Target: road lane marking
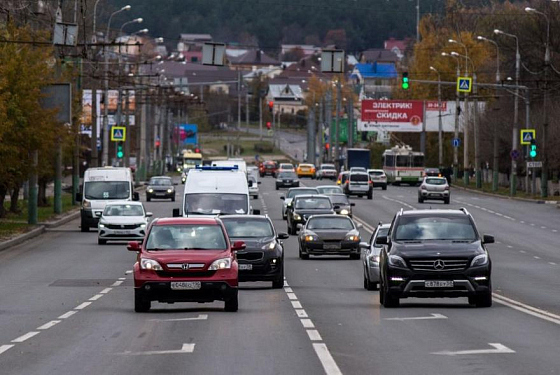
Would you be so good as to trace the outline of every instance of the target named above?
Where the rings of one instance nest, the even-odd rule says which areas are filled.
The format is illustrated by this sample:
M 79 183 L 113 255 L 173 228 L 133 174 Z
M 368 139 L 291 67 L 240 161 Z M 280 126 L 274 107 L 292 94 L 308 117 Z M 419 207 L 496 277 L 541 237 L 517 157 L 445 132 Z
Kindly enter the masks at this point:
M 556 233 L 558 231 L 555 229 L 553 229 L 552 232 Z
M 13 343 L 21 343 L 31 338 L 40 333 L 41 332 L 35 331 L 31 331 L 11 341 Z
M 103 289 L 100 293 L 101 294 L 106 294 L 110 292 L 113 288 L 107 288 Z
M 526 252 L 527 251 L 521 250 L 518 252 L 525 254 Z
M 89 306 L 90 304 L 91 306 L 91 302 L 85 302 L 75 307 L 74 310 L 81 310 Z
M 549 262 L 550 265 L 557 265 L 557 263 L 553 262 Z
M 448 319 L 448 317 L 444 315 L 435 313 L 433 313 L 429 316 L 417 317 L 413 317 L 393 318 L 385 318 L 385 320 L 394 321 L 398 321 L 417 320 L 424 320 L 443 319 Z
M 506 246 L 509 248 L 513 248 L 513 246 L 509 245 Z
M 111 286 L 116 287 L 116 286 L 120 286 L 123 282 L 122 280 L 117 280 L 119 281 L 115 281 Z
M 286 293 L 293 293 L 293 292 L 292 288 L 289 287 L 285 287 L 284 289 Z
M 390 198 L 384 195 L 383 196 L 384 199 L 398 203 L 414 210 L 416 209 L 415 207 L 407 203 L 397 200 Z
M 149 319 L 149 321 L 158 322 L 169 322 L 188 321 L 207 320 L 209 315 L 205 314 L 200 314 L 196 317 L 177 318 L 165 319 Z
M 330 352 L 325 344 L 321 343 L 313 343 L 313 347 L 327 375 L 343 375 L 336 363 Z
M 61 320 L 53 320 L 49 322 L 48 322 L 37 328 L 39 330 L 44 330 L 48 329 L 61 322 Z
M 306 331 L 308 335 L 310 340 L 313 341 L 322 341 L 322 337 L 321 336 L 317 330 L 306 330 Z
M 549 312 L 523 303 L 509 298 L 493 292 L 494 301 L 519 311 L 538 318 L 560 325 L 560 316 Z
M 308 316 L 305 310 L 301 309 L 296 309 L 298 310 L 295 310 L 297 315 L 298 315 L 299 318 L 307 318 Z
M 311 320 L 312 319 L 300 319 L 301 322 L 305 329 L 306 328 L 316 328 Z
M 295 293 L 287 293 L 288 298 L 291 300 L 297 300 L 297 295 L 296 297 Z
M 123 281 L 127 279 L 124 277 L 120 277 L 122 278 L 118 278 L 118 280 L 122 280 Z
M 498 343 L 489 343 L 490 346 L 494 348 L 494 349 L 469 350 L 457 351 L 444 351 L 431 353 L 431 354 L 440 355 L 454 356 L 459 355 L 465 355 L 488 354 L 511 354 L 516 352 L 502 344 Z
M 126 275 L 134 273 L 133 272 L 133 270 L 129 270 L 125 271 L 125 273 Z
M 293 308 L 296 309 L 301 309 L 302 307 L 301 303 L 298 301 L 291 301 L 292 305 Z
M 0 354 L 1 354 L 5 352 L 11 348 L 15 346 L 13 345 L 4 345 L 0 346 Z
M 118 353 L 121 355 L 131 355 L 135 356 L 144 355 L 153 355 L 176 354 L 181 354 L 192 353 L 194 352 L 195 344 L 193 343 L 184 343 L 181 349 L 179 350 L 170 350 L 154 351 L 134 352 L 126 351 L 122 353 Z
M 104 294 L 98 294 L 94 296 L 89 299 L 89 301 L 95 301 L 102 297 L 103 297 Z
M 536 256 L 534 256 L 534 259 L 542 259 L 540 257 Z
M 362 224 L 364 230 L 365 230 L 371 234 L 375 231 L 375 228 L 374 228 L 368 224 L 367 223 L 366 221 L 354 215 L 353 218 L 353 219 L 361 224 Z
M 68 311 L 68 312 L 58 317 L 58 319 L 65 319 L 77 313 L 77 311 Z
M 525 224 L 525 221 L 520 221 L 521 224 Z

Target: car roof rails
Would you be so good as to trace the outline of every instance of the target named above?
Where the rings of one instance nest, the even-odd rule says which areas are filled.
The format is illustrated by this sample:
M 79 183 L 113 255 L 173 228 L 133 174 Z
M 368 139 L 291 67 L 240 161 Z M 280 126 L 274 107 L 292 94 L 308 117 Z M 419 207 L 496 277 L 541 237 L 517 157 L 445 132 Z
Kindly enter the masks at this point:
M 470 215 L 470 214 L 465 207 L 461 207 L 459 210 L 465 213 L 465 214 Z
M 405 210 L 401 207 L 400 211 L 399 212 L 400 215 L 402 215 L 404 211 Z

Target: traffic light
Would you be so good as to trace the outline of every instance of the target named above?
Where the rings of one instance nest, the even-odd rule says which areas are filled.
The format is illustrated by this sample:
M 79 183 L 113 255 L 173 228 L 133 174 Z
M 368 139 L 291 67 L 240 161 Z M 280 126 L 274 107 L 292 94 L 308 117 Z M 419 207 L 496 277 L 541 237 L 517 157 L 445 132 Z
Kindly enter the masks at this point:
M 268 107 L 271 114 L 273 111 L 274 103 L 273 101 L 269 101 L 268 103 Z
M 194 152 L 195 150 L 195 153 L 200 153 L 201 152 L 200 148 L 196 147 L 198 148 L 195 148 Z
M 267 122 L 266 125 L 267 129 L 271 129 L 271 122 Z
M 402 75 L 402 84 L 401 82 L 402 89 L 407 90 L 409 89 L 409 83 L 408 72 L 403 72 Z
M 531 158 L 533 158 L 537 157 L 537 147 L 536 142 L 533 138 L 531 141 L 530 147 L 530 151 L 529 154 Z
M 325 144 L 325 149 L 328 151 L 330 148 L 330 144 L 328 143 Z
M 117 158 L 121 159 L 124 156 L 123 143 L 124 142 L 120 141 L 117 144 Z

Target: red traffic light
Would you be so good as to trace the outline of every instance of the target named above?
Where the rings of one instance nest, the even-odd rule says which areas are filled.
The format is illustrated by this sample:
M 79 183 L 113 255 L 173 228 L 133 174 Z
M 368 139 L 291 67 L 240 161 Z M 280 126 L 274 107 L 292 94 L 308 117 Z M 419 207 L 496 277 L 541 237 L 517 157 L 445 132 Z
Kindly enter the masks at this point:
M 267 129 L 271 129 L 271 122 L 267 122 L 266 125 Z
M 274 102 L 273 101 L 269 101 L 268 105 L 269 105 L 270 108 L 273 108 L 274 104 Z
M 330 149 L 330 145 L 331 144 L 327 143 L 326 142 L 325 147 L 328 151 Z
M 195 153 L 200 153 L 200 148 L 195 148 Z

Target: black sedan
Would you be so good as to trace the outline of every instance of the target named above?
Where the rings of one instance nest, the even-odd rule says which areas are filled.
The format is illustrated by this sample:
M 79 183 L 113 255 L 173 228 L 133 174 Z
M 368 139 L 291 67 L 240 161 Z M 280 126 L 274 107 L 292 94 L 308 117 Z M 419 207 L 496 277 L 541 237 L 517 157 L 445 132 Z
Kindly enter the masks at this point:
M 296 235 L 298 228 L 298 224 L 304 225 L 308 218 L 314 215 L 327 214 L 334 214 L 335 206 L 334 208 L 329 198 L 323 195 L 302 195 L 294 197 L 288 208 L 287 215 L 287 221 L 288 233 L 292 235 Z
M 164 199 L 171 199 L 171 201 L 175 201 L 175 188 L 174 186 L 178 183 L 173 183 L 172 178 L 165 176 L 156 176 L 151 178 L 146 189 L 146 199 L 149 203 L 153 198 Z
M 272 281 L 272 287 L 276 289 L 283 287 L 284 270 L 284 251 L 282 242 L 280 240 L 289 238 L 288 234 L 284 233 L 276 233 L 271 221 L 267 216 L 247 215 L 231 215 L 221 217 L 229 237 L 233 241 L 242 241 L 246 244 L 246 248 L 237 252 L 237 256 L 240 282 L 247 281 Z
M 354 224 L 353 220 L 347 217 L 339 215 L 315 215 L 309 219 L 302 229 L 298 238 L 299 244 L 299 258 L 308 260 L 310 255 L 341 255 L 348 256 L 352 259 L 360 259 L 360 235 L 358 230 L 358 226 Z
M 351 203 L 348 198 L 345 194 L 328 194 L 328 196 L 334 206 L 336 206 L 335 212 L 338 214 L 347 216 L 352 217 L 352 207 L 355 206 L 355 203 Z
M 300 186 L 300 182 L 295 172 L 291 171 L 283 171 L 278 173 L 276 180 L 276 190 L 279 190 L 280 187 L 298 187 Z

